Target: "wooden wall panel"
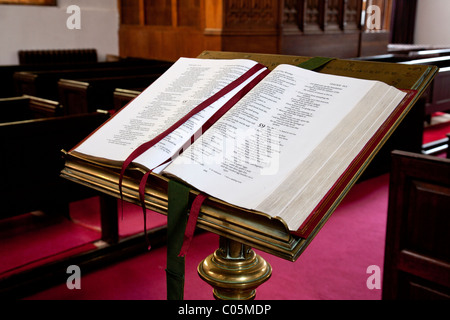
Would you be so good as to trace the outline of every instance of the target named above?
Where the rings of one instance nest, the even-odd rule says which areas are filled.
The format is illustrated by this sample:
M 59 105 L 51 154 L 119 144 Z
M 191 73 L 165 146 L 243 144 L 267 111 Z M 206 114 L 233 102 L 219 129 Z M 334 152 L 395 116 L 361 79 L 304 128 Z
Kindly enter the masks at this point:
M 346 31 L 357 31 L 361 30 L 361 16 L 362 4 L 360 0 L 347 0 L 345 3 L 343 16 L 344 18 L 344 27 Z
M 389 30 L 371 33 L 365 31 L 361 25 L 361 16 L 363 8 L 362 0 L 221 0 L 214 1 L 199 0 L 119 0 L 119 8 L 121 12 L 120 41 L 120 55 L 174 60 L 182 56 L 194 57 L 204 50 L 234 51 L 304 55 L 332 55 L 339 58 L 357 57 L 362 54 L 372 55 L 386 52 L 389 38 Z M 376 0 L 388 9 L 393 0 Z M 129 28 L 132 26 L 138 27 L 140 30 Z
M 221 51 L 242 52 L 251 52 L 271 54 L 276 54 L 280 52 L 277 41 L 278 39 L 276 35 L 271 36 L 269 35 L 234 35 L 232 36 L 223 36 L 221 40 Z
M 270 30 L 276 30 L 278 23 L 278 17 L 279 1 L 275 0 L 262 0 L 258 1 L 254 0 L 229 0 L 224 2 L 224 29 L 229 30 L 238 30 L 242 31 L 255 30 L 263 31 Z
M 201 27 L 202 16 L 201 13 L 202 9 L 200 0 L 186 0 L 182 1 L 177 1 L 177 26 L 183 26 L 199 28 Z
M 293 35 L 284 35 L 282 39 L 282 44 L 281 51 L 286 54 L 292 55 L 309 56 L 330 56 L 338 58 L 342 58 L 357 57 L 359 54 L 359 45 L 360 37 L 359 33 L 350 33 L 344 34 L 324 34 L 319 36 L 315 35 L 304 35 L 300 37 Z
M 206 48 L 209 50 L 221 51 L 220 42 L 218 45 L 216 37 L 205 37 L 202 33 L 193 31 L 189 29 L 184 29 L 175 31 L 169 28 L 160 28 L 156 29 L 127 26 L 120 29 L 119 34 L 119 38 L 120 56 L 127 57 L 135 57 L 150 58 L 171 61 L 176 61 L 180 56 L 189 57 L 196 57 Z
M 151 26 L 172 26 L 172 0 L 144 0 L 145 20 L 145 24 Z
M 129 0 L 127 1 L 121 1 L 119 4 L 119 10 L 121 14 L 121 21 L 120 19 L 121 25 L 139 25 L 140 23 L 140 0 Z
M 381 31 L 382 32 L 361 32 L 361 47 L 359 55 L 362 56 L 372 56 L 376 55 L 385 54 L 386 52 L 385 48 L 386 48 L 389 42 L 390 38 L 390 33 Z

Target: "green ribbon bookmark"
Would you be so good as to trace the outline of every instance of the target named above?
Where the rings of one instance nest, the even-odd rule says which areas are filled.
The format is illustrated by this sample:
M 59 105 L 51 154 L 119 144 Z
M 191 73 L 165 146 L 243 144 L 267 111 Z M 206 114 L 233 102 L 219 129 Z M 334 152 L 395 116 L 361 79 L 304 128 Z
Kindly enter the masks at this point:
M 166 273 L 167 295 L 167 300 L 184 300 L 185 267 L 185 257 L 178 257 L 182 246 L 188 217 L 187 213 L 189 209 L 189 193 L 190 189 L 182 184 L 175 181 L 169 181 L 168 192 L 168 229 L 167 234 L 168 238 L 167 243 L 167 264 Z
M 333 60 L 335 60 L 335 58 L 319 57 L 314 57 L 298 65 L 298 67 L 300 67 L 309 70 L 316 70 L 324 66 L 328 63 Z

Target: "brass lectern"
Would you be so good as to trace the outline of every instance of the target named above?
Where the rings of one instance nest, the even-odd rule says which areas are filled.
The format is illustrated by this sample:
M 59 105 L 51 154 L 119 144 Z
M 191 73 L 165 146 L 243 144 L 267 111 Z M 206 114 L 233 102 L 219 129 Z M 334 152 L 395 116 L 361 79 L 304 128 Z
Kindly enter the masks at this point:
M 414 90 L 418 93 L 373 151 L 369 158 L 351 178 L 311 234 L 306 238 L 300 238 L 291 234 L 284 222 L 261 213 L 241 209 L 210 197 L 203 205 L 197 221 L 197 227 L 220 235 L 220 246 L 218 250 L 203 261 L 198 268 L 199 276 L 214 288 L 214 296 L 218 299 L 253 299 L 258 286 L 269 279 L 271 275 L 271 266 L 251 249 L 255 248 L 290 261 L 296 261 L 324 224 L 379 150 L 420 97 L 432 80 L 437 70 L 436 67 L 417 65 L 387 64 L 383 63 L 336 59 L 327 64 L 320 72 L 330 74 L 382 81 L 397 88 Z M 65 154 L 66 162 L 62 177 L 97 190 L 119 199 L 119 174 L 118 170 L 93 161 L 87 161 L 69 153 Z M 282 63 L 297 65 L 311 58 L 305 57 L 275 55 L 217 52 L 204 51 L 198 58 L 224 59 L 242 58 L 256 60 L 271 69 Z M 147 208 L 162 214 L 167 214 L 168 206 L 168 179 L 152 173 L 147 185 L 145 203 Z M 136 170 L 127 171 L 123 181 L 123 200 L 140 205 L 139 194 L 139 183 L 143 173 Z M 196 190 L 191 190 L 192 200 L 198 194 Z

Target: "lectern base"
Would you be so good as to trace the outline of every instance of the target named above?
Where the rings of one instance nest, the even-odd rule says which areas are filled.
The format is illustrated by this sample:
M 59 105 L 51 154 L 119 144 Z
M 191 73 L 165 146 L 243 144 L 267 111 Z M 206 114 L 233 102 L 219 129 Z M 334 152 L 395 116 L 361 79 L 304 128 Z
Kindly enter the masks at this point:
M 229 239 L 222 237 L 220 239 L 220 248 L 214 253 L 201 262 L 198 267 L 198 273 L 200 277 L 214 288 L 213 292 L 214 296 L 217 300 L 251 300 L 255 298 L 256 294 L 256 288 L 258 287 L 270 278 L 272 271 L 271 266 L 260 256 L 255 253 L 250 247 Z

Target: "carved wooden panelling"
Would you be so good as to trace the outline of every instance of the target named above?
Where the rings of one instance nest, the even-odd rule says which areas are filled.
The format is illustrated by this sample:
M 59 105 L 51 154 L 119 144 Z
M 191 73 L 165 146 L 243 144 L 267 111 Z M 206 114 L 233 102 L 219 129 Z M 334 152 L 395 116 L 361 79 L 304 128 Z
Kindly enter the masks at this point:
M 347 30 L 359 30 L 361 27 L 361 18 L 362 2 L 359 0 L 346 0 L 345 2 L 344 13 L 344 29 Z
M 228 0 L 224 2 L 225 24 L 225 28 L 232 29 L 276 29 L 278 21 L 277 12 L 278 14 L 278 1 L 272 0 Z
M 338 30 L 342 29 L 343 25 L 343 9 L 344 1 L 342 0 L 326 0 L 325 13 L 325 19 L 324 17 L 325 22 L 324 27 L 328 30 Z
M 323 30 L 324 12 L 324 4 L 323 0 L 304 0 L 303 12 L 304 20 L 303 31 L 316 31 Z
M 386 53 L 389 37 L 390 16 L 393 0 L 215 0 L 118 0 L 121 17 L 121 27 L 119 31 L 120 45 L 120 55 L 176 60 L 180 56 L 196 56 L 204 50 L 271 53 L 312 56 L 317 55 L 331 55 L 341 58 L 356 57 L 362 55 L 372 55 Z M 369 5 L 379 5 L 382 12 L 382 29 L 375 32 L 368 32 L 362 25 L 362 16 Z
M 172 0 L 144 0 L 145 14 L 145 24 L 153 26 L 172 26 Z
M 297 0 L 285 0 L 284 2 L 283 15 L 283 21 L 282 21 L 284 26 L 289 25 L 299 25 L 301 21 L 300 18 L 299 1 Z
M 123 0 L 121 1 L 120 2 L 120 8 L 121 24 L 128 25 L 139 25 L 140 23 L 139 12 L 140 0 Z
M 285 29 L 291 29 L 295 27 L 302 31 L 308 32 L 329 31 L 360 30 L 361 16 L 362 0 L 285 0 L 284 3 L 282 24 Z

